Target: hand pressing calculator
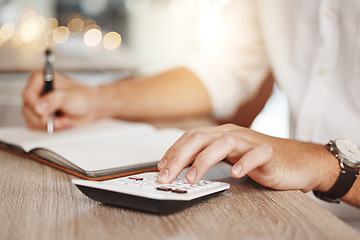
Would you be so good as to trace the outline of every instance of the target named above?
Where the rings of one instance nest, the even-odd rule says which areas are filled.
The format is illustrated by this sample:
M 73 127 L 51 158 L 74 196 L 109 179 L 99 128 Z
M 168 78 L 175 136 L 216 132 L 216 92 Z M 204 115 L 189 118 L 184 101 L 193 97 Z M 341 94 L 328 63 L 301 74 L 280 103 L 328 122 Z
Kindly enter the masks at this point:
M 208 180 L 201 180 L 196 184 L 191 184 L 187 182 L 185 178 L 179 177 L 174 180 L 171 184 L 161 184 L 157 182 L 157 172 L 148 172 L 146 173 L 138 174 L 105 181 L 99 181 L 79 180 L 73 179 L 72 182 L 87 196 L 94 200 L 113 205 L 140 210 L 161 214 L 167 214 L 176 212 L 196 203 L 206 199 L 229 188 L 229 184 L 221 182 Z

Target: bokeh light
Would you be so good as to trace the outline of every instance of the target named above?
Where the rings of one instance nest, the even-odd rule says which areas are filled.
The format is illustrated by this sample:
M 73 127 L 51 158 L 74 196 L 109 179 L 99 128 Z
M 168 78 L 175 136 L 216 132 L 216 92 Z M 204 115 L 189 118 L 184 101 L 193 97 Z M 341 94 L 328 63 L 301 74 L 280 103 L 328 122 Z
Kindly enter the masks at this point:
M 12 38 L 11 45 L 14 48 L 18 48 L 24 43 L 21 38 L 19 29 L 18 29 L 15 34 Z
M 72 13 L 65 18 L 65 21 L 69 23 L 72 19 L 74 19 L 78 18 L 82 20 L 84 19 L 84 16 L 80 13 L 74 12 L 76 13 Z
M 70 32 L 68 28 L 64 26 L 60 26 L 56 28 L 53 33 L 53 39 L 55 43 L 60 44 L 66 42 L 68 40 Z
M 68 28 L 69 28 L 71 34 L 76 35 L 81 34 L 84 29 L 84 21 L 82 19 L 78 18 L 74 18 L 70 20 L 68 24 Z
M 20 28 L 20 36 L 23 42 L 28 43 L 35 41 L 43 36 L 46 26 L 46 21 L 44 17 L 30 14 L 28 14 L 26 18 L 24 16 L 22 24 Z
M 83 39 L 85 46 L 92 47 L 98 46 L 103 40 L 103 47 L 109 50 L 113 50 L 117 48 L 121 45 L 122 38 L 120 34 L 114 31 L 108 32 L 103 38 L 101 27 L 91 18 L 86 19 L 81 13 L 74 13 L 68 16 L 66 26 L 59 26 L 59 21 L 55 18 L 51 17 L 46 19 L 42 16 L 38 15 L 33 11 L 27 11 L 22 16 L 18 25 L 11 22 L 8 22 L 0 26 L 0 47 L 7 43 L 13 48 L 20 48 L 25 45 L 29 45 L 36 50 L 41 51 L 55 44 L 61 44 L 66 42 L 70 37 L 70 35 L 77 35 L 84 34 Z
M 10 23 L 6 23 L 1 27 L 0 32 L 0 38 L 4 40 L 8 40 L 14 36 L 15 32 L 15 25 L 16 24 L 8 22 Z
M 96 25 L 96 21 L 92 19 L 88 19 L 84 20 L 84 26 L 85 28 L 90 25 Z
M 53 31 L 58 27 L 58 23 L 57 19 L 53 18 L 50 18 L 46 19 L 46 33 L 49 34 L 53 34 Z
M 103 39 L 103 44 L 105 48 L 111 50 L 115 49 L 119 47 L 121 43 L 121 37 L 119 33 L 115 32 L 110 32 L 106 34 Z
M 85 33 L 92 29 L 96 29 L 100 31 L 101 31 L 101 28 L 95 23 L 91 23 L 93 24 L 86 25 L 84 29 L 83 33 Z
M 101 41 L 102 39 L 102 34 L 100 30 L 96 29 L 91 29 L 87 31 L 84 36 L 84 42 L 86 46 L 93 47 L 97 46 Z
M 21 22 L 24 23 L 30 19 L 33 18 L 37 16 L 35 12 L 33 11 L 28 11 L 26 12 L 22 15 Z

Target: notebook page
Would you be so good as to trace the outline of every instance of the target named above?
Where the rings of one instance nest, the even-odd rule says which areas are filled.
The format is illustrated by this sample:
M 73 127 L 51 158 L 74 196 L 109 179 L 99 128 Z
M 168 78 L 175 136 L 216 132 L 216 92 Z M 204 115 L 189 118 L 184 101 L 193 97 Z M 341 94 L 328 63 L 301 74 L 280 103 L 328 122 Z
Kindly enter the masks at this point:
M 106 140 L 101 140 L 94 142 L 83 143 L 79 142 L 71 146 L 71 152 L 66 146 L 62 145 L 54 146 L 49 149 L 55 152 L 62 153 L 60 155 L 84 170 L 89 172 L 115 168 L 119 168 L 143 164 L 147 163 L 158 162 L 162 157 L 170 146 L 185 132 L 179 129 L 161 129 L 154 132 L 136 136 L 129 136 L 125 138 L 114 138 Z
M 104 119 L 106 120 L 101 120 L 92 124 L 67 130 L 56 132 L 49 134 L 43 131 L 36 131 L 23 127 L 10 127 L 0 128 L 0 141 L 20 146 L 27 152 L 35 148 L 52 148 L 53 146 L 62 145 L 69 150 L 73 144 L 93 141 L 98 142 L 102 139 L 120 138 L 132 135 L 147 134 L 157 130 L 149 124 L 110 119 Z

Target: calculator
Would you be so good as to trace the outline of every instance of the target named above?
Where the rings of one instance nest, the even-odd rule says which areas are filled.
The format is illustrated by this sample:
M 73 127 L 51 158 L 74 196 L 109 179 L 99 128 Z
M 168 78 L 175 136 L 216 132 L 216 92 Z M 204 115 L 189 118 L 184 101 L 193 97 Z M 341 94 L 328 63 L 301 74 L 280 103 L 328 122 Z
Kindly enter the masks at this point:
M 195 184 L 188 183 L 184 177 L 178 177 L 170 184 L 161 184 L 157 182 L 157 178 L 158 172 L 149 172 L 103 181 L 94 181 L 73 179 L 72 181 L 79 189 L 83 193 L 90 198 L 97 201 L 112 205 L 139 210 L 160 214 L 170 214 L 181 210 L 201 201 L 203 201 L 217 194 L 229 189 L 230 185 L 227 183 L 209 180 L 201 180 Z

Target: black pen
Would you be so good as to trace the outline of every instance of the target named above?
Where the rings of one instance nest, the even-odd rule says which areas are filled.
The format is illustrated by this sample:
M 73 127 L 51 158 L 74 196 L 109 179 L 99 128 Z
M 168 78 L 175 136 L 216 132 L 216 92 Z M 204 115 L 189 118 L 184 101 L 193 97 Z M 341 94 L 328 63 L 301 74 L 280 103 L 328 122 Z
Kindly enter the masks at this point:
M 45 58 L 44 77 L 45 85 L 44 87 L 43 94 L 47 93 L 53 90 L 54 70 L 53 64 L 54 62 L 54 57 L 50 50 L 46 50 L 45 54 Z M 47 122 L 47 131 L 49 134 L 53 133 L 54 129 L 53 124 L 54 114 L 51 114 Z

